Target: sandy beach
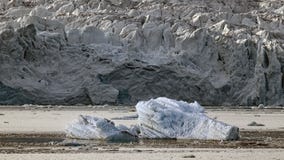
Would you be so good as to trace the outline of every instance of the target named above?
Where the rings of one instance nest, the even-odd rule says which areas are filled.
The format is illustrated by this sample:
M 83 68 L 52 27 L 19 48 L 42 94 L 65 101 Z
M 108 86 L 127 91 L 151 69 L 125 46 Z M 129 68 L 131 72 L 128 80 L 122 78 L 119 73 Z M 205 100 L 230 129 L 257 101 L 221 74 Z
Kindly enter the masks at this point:
M 203 159 L 235 159 L 239 158 L 244 159 L 283 159 L 284 155 L 284 114 L 283 109 L 229 109 L 225 110 L 215 109 L 207 109 L 206 114 L 211 117 L 216 119 L 240 127 L 241 140 L 235 141 L 210 141 L 190 140 L 186 141 L 180 140 L 164 140 L 158 141 L 146 140 L 130 143 L 112 143 L 97 141 L 83 141 L 66 138 L 64 132 L 66 125 L 74 120 L 80 115 L 91 115 L 110 119 L 117 124 L 123 124 L 129 126 L 133 124 L 137 124 L 136 113 L 133 107 L 109 107 L 105 108 L 97 107 L 60 107 L 37 107 L 33 106 L 25 107 L 12 107 L 0 107 L 0 154 L 1 160 L 15 160 L 19 159 L 23 160 L 32 159 L 52 159 L 73 160 L 81 158 L 86 159 L 138 159 L 186 159 L 190 158 Z M 253 121 L 264 126 L 248 126 Z
M 117 152 L 95 153 L 91 153 L 69 154 L 5 154 L 0 154 L 2 160 L 35 160 L 39 159 L 44 160 L 76 160 L 80 159 L 89 160 L 94 160 L 92 159 L 101 160 L 133 159 L 140 160 L 177 160 L 190 159 L 209 160 L 207 159 L 216 160 L 238 159 L 247 160 L 255 160 L 259 159 L 264 160 L 282 160 L 284 156 L 284 149 L 181 149 L 183 150 L 177 149 L 161 149 L 157 150 L 136 152 L 138 151 L 126 151 L 128 152 L 121 151 Z
M 66 125 L 76 119 L 80 115 L 91 115 L 95 116 L 109 119 L 113 120 L 117 124 L 123 124 L 128 126 L 133 124 L 137 124 L 136 119 L 126 120 L 122 117 L 129 116 L 135 116 L 136 114 L 133 108 L 112 109 L 94 108 L 90 108 L 82 107 L 81 109 L 69 108 L 60 109 L 44 108 L 15 108 L 13 109 L 5 107 L 1 107 L 0 110 L 0 133 L 15 133 L 13 132 L 20 133 L 24 132 L 27 133 L 36 133 L 47 132 L 51 133 L 56 132 L 63 132 Z M 284 111 L 280 109 L 251 110 L 226 110 L 228 111 L 213 109 L 207 109 L 207 115 L 212 118 L 237 126 L 242 130 L 284 130 Z M 254 121 L 265 126 L 248 126 L 249 122 L 250 123 Z

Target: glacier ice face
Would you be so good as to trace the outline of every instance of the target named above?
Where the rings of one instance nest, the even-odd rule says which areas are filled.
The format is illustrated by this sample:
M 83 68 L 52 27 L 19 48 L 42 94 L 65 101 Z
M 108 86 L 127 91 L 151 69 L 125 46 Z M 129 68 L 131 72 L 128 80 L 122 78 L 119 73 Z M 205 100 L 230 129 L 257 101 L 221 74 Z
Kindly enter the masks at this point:
M 210 118 L 204 114 L 204 109 L 196 102 L 192 103 L 188 103 L 181 101 L 172 100 L 167 98 L 159 98 L 155 99 L 152 99 L 148 101 L 142 101 L 137 104 L 136 107 L 138 114 L 138 121 L 140 128 L 141 136 L 147 138 L 167 138 L 190 139 L 204 139 L 227 140 L 235 140 L 239 138 L 239 133 L 238 128 Z
M 283 36 L 284 32 L 283 17 L 283 2 L 274 0 L 258 1 L 228 0 L 224 1 L 214 0 L 94 0 L 75 0 L 71 2 L 67 0 L 0 0 L 0 83 L 3 88 L 0 92 L 0 104 L 22 104 L 26 103 L 43 104 L 102 104 L 106 103 L 117 104 L 135 104 L 139 101 L 162 96 L 178 99 L 187 100 L 194 99 L 204 105 L 284 105 L 284 55 Z
M 136 107 L 138 115 L 138 125 L 132 126 L 129 128 L 123 125 L 114 126 L 114 123 L 106 119 L 89 116 L 81 116 L 75 121 L 67 126 L 66 131 L 68 137 L 83 139 L 103 139 L 117 141 L 136 140 L 137 137 L 144 138 L 166 138 L 189 139 L 199 139 L 230 140 L 235 140 L 239 138 L 239 130 L 238 128 L 210 118 L 205 115 L 203 107 L 196 102 L 192 103 L 170 99 L 163 97 L 152 99 L 148 101 L 141 101 L 137 103 Z

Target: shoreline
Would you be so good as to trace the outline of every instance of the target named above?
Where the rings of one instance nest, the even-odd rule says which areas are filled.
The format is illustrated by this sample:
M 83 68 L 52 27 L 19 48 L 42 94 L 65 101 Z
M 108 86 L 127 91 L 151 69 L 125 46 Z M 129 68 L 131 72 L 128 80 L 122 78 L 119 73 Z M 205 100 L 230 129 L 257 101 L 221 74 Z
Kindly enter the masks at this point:
M 122 143 L 114 143 L 98 140 L 82 140 L 65 138 L 64 129 L 66 125 L 76 119 L 78 115 L 84 114 L 107 118 L 115 122 L 116 125 L 123 124 L 127 126 L 137 124 L 137 119 L 126 119 L 130 116 L 137 115 L 133 107 L 128 107 L 124 106 L 115 108 L 92 106 L 76 106 L 72 108 L 57 108 L 54 106 L 44 107 L 24 107 L 20 106 L 11 108 L 2 106 L 0 109 L 0 154 L 1 160 L 8 160 L 49 159 L 74 160 L 80 158 L 87 160 L 95 158 L 96 159 L 134 159 L 138 160 L 147 159 L 159 160 L 170 159 L 185 159 L 189 158 L 208 159 L 216 160 L 241 157 L 245 160 L 252 159 L 271 159 L 280 160 L 284 155 L 284 109 L 233 109 L 229 110 L 215 109 L 206 109 L 206 114 L 210 117 L 239 127 L 241 138 L 237 141 L 191 140 L 154 140 L 140 139 L 136 142 Z M 253 121 L 263 124 L 265 126 L 247 126 Z

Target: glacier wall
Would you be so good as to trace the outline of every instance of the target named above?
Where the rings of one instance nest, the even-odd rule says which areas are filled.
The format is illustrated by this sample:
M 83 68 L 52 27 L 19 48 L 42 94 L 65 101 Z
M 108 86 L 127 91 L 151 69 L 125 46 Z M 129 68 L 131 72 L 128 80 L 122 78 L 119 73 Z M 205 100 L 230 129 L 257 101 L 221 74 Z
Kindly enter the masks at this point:
M 1 0 L 0 5 L 0 104 L 24 104 L 29 103 L 40 104 L 134 104 L 139 101 L 161 96 L 188 101 L 196 100 L 203 105 L 284 105 L 284 52 L 283 48 L 284 32 L 283 20 L 284 16 L 284 0 L 266 0 L 253 1 L 233 0 L 91 0 Z

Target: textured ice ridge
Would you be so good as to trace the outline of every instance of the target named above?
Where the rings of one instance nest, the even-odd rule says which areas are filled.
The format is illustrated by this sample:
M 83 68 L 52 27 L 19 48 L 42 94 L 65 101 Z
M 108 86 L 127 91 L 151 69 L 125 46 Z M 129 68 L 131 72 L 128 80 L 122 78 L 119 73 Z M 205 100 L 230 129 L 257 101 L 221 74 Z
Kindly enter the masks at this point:
M 148 101 L 140 101 L 136 106 L 138 114 L 138 126 L 127 127 L 120 124 L 117 128 L 114 123 L 106 119 L 89 116 L 80 116 L 78 120 L 68 125 L 66 132 L 68 137 L 84 139 L 96 139 L 119 140 L 134 140 L 138 137 L 143 138 L 167 138 L 190 139 L 205 139 L 228 140 L 236 140 L 239 136 L 239 130 L 238 128 L 210 118 L 205 115 L 203 107 L 196 102 L 192 103 L 187 103 L 183 101 L 178 101 L 162 97 L 156 99 L 152 99 Z

